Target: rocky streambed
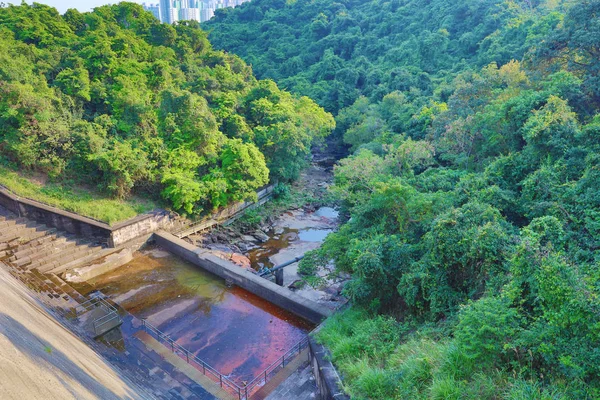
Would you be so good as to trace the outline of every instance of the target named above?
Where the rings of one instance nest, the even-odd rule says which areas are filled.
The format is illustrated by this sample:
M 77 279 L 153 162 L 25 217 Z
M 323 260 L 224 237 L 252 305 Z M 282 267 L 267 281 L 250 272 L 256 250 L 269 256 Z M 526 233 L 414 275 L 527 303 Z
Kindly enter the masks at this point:
M 259 273 L 291 260 L 319 247 L 323 242 L 327 235 L 336 230 L 338 225 L 338 213 L 334 208 L 325 206 L 318 208 L 311 204 L 306 204 L 300 207 L 288 210 L 277 216 L 270 217 L 262 225 L 250 227 L 237 224 L 230 226 L 220 226 L 210 232 L 188 236 L 186 240 L 195 245 L 212 251 L 215 255 L 228 260 L 243 268 Z M 348 277 L 331 277 L 332 265 L 319 272 L 324 282 L 316 288 L 305 284 L 298 272 L 298 262 L 284 268 L 284 285 L 302 296 L 334 309 L 345 303 L 346 299 L 341 295 L 341 291 Z M 313 165 L 303 176 L 295 190 L 323 191 L 331 179 L 331 171 Z

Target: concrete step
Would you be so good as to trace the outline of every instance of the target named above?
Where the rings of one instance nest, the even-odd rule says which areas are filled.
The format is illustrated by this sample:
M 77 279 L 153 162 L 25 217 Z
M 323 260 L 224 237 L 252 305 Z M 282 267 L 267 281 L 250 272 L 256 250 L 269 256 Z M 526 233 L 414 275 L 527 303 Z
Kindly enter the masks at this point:
M 42 261 L 32 263 L 31 268 L 37 268 L 41 272 L 48 272 L 54 270 L 60 266 L 82 258 L 92 254 L 97 250 L 93 247 L 85 246 L 79 246 L 71 249 L 66 253 L 62 252 L 53 256 Z
M 68 240 L 63 236 L 59 236 L 55 230 L 49 230 L 47 235 L 33 240 L 24 245 L 20 245 L 13 253 L 13 257 L 11 257 L 10 261 L 14 261 L 23 257 L 28 256 L 47 249 L 51 246 L 56 246 L 60 243 L 66 242 Z
M 63 272 L 87 265 L 93 262 L 98 259 L 105 257 L 109 255 L 120 251 L 120 249 L 110 248 L 104 248 L 97 246 L 95 251 L 84 257 L 61 265 L 49 271 L 47 271 L 55 274 L 59 274 Z
M 30 272 L 33 275 L 46 285 L 49 289 L 56 299 L 61 299 L 61 306 L 66 309 L 70 309 L 76 307 L 79 303 L 70 297 L 61 287 L 60 282 L 56 282 L 50 275 L 40 273 L 35 270 Z
M 17 247 L 24 245 L 36 239 L 46 236 L 49 229 L 44 225 L 39 225 L 34 229 L 30 229 L 20 232 L 19 235 L 18 240 L 14 240 Z
M 4 230 L 16 225 L 23 224 L 24 224 L 30 221 L 24 218 L 6 218 L 4 221 L 0 222 L 0 232 L 3 232 Z
M 25 279 L 27 286 L 36 292 L 43 296 L 50 305 L 54 307 L 59 307 L 61 304 L 60 296 L 54 292 L 52 288 L 33 274 L 21 276 Z
M 45 248 L 27 255 L 21 257 L 13 262 L 14 265 L 21 267 L 32 264 L 36 262 L 42 261 L 57 254 L 65 252 L 72 248 L 76 247 L 76 242 L 66 240 L 64 241 L 52 241 L 50 246 L 45 247 Z
M 75 242 L 71 241 L 67 241 L 62 244 L 56 247 L 50 247 L 49 249 L 31 256 L 31 263 L 29 269 L 34 268 L 33 265 L 43 265 L 48 262 L 50 262 L 61 259 L 66 260 L 70 255 L 79 251 L 79 246 Z
M 25 225 L 28 223 L 32 223 L 34 221 L 31 221 L 25 218 L 9 218 L 4 221 L 0 222 L 0 234 L 1 234 L 17 227 Z
M 45 292 L 45 296 L 48 297 L 50 303 L 57 310 L 64 314 L 72 310 L 77 304 L 56 285 L 44 275 L 39 273 L 36 271 L 30 271 L 29 273 L 33 281 L 37 283 Z
M 59 287 L 66 294 L 77 304 L 80 304 L 88 300 L 87 299 L 65 282 L 53 273 L 47 273 L 46 276 Z
M 0 242 L 6 242 L 14 240 L 20 237 L 25 237 L 37 228 L 43 226 L 41 225 L 30 221 L 24 224 L 18 224 L 10 226 L 4 229 L 0 230 Z

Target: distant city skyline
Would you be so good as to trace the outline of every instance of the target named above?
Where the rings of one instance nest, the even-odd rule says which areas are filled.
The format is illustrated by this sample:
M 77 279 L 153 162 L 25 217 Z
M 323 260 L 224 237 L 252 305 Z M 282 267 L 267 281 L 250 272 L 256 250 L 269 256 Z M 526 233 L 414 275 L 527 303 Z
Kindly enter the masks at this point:
M 30 5 L 33 1 L 54 7 L 63 15 L 69 8 L 74 8 L 82 12 L 92 11 L 96 7 L 112 4 L 116 4 L 123 1 L 129 1 L 143 5 L 146 10 L 152 12 L 161 22 L 172 23 L 183 20 L 195 20 L 201 22 L 207 21 L 213 16 L 216 9 L 228 7 L 234 7 L 250 0 L 24 0 Z M 18 0 L 4 0 L 9 4 L 19 5 L 22 2 Z
M 34 0 L 36 1 L 26 0 L 26 3 L 31 4 L 35 2 L 55 7 L 62 14 L 72 7 L 82 12 L 94 10 L 93 8 L 109 4 L 116 4 L 124 0 Z M 17 5 L 21 4 L 21 0 L 4 0 L 5 3 Z M 127 0 L 125 1 L 141 4 L 148 2 L 152 3 L 154 1 L 134 0 Z
M 222 8 L 231 7 L 235 7 L 249 0 L 159 0 L 159 2 L 144 3 L 144 8 L 148 11 L 152 12 L 161 22 L 171 24 L 178 21 L 189 20 L 194 20 L 200 22 L 206 21 L 213 17 L 216 10 Z

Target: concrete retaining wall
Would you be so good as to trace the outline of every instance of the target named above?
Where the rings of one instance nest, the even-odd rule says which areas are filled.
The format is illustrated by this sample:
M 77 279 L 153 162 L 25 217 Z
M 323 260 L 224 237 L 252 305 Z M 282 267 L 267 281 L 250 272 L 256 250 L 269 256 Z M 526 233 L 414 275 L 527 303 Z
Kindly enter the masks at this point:
M 83 237 L 93 239 L 106 244 L 111 247 L 117 247 L 138 237 L 149 234 L 159 229 L 171 229 L 176 222 L 172 214 L 164 210 L 156 210 L 133 218 L 113 226 L 99 221 L 53 207 L 30 199 L 19 197 L 5 188 L 0 186 L 0 205 L 17 215 L 61 230 Z
M 319 323 L 325 318 L 332 314 L 331 310 L 292 292 L 288 288 L 281 287 L 228 261 L 219 258 L 202 249 L 188 243 L 165 231 L 156 231 L 153 236 L 157 244 L 169 251 L 209 272 L 232 282 L 238 286 L 278 306 L 314 323 Z
M 309 343 L 311 364 L 318 388 L 319 394 L 319 400 L 349 400 L 350 398 L 342 389 L 342 383 L 337 371 L 330 360 L 331 358 L 327 349 L 322 345 L 317 343 L 313 337 L 309 337 Z
M 117 224 L 111 228 L 112 230 L 110 241 L 109 243 L 111 247 L 116 247 L 135 239 L 152 233 L 160 229 L 167 230 L 174 229 L 177 222 L 170 212 L 163 210 L 156 210 L 149 213 L 138 216 L 130 220 Z
M 97 240 L 108 243 L 112 232 L 111 228 L 108 224 L 65 211 L 28 199 L 17 196 L 6 189 L 0 186 L 0 205 L 6 208 L 18 216 L 30 219 L 58 229 L 84 237 L 97 239 Z

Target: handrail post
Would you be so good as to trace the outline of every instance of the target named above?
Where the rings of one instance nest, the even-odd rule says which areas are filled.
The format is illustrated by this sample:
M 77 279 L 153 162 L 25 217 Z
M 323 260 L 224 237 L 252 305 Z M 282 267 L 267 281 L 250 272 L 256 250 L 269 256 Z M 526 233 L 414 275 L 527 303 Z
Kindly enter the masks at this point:
M 222 386 L 222 376 L 219 372 L 220 384 L 221 388 Z

